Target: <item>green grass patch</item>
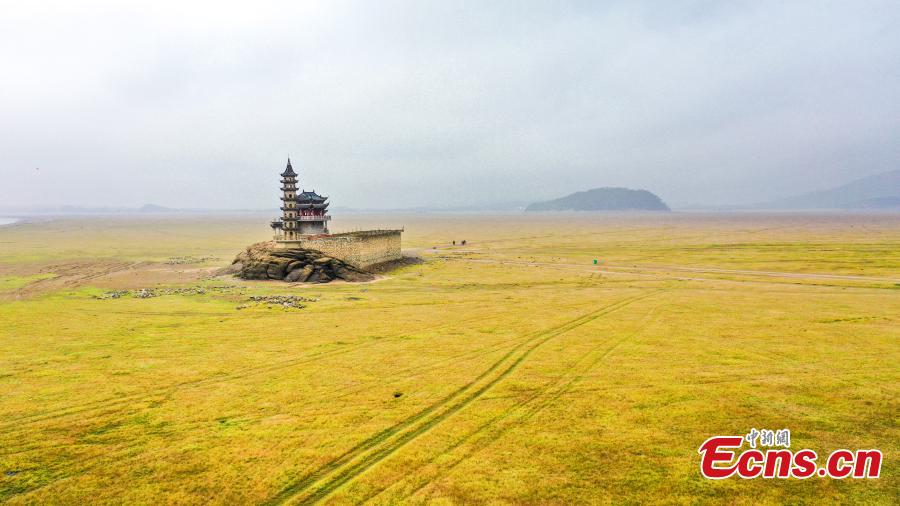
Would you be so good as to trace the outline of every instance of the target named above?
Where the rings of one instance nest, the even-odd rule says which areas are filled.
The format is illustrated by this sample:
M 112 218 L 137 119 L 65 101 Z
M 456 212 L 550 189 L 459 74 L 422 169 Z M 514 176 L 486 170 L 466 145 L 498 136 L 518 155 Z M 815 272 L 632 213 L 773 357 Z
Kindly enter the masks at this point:
M 11 291 L 19 289 L 37 281 L 54 278 L 57 274 L 49 273 L 39 274 L 28 276 L 14 276 L 0 277 L 0 292 Z

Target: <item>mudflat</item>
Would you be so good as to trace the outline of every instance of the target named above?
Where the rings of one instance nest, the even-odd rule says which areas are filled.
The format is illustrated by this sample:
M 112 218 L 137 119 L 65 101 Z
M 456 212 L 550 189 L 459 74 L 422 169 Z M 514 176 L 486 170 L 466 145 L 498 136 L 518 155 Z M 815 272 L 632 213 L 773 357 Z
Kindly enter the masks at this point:
M 336 216 L 333 230 L 404 226 L 404 253 L 422 258 L 367 283 L 293 284 L 215 276 L 245 246 L 268 238 L 267 215 L 63 218 L 0 228 L 0 498 L 15 503 L 254 502 L 515 502 L 519 503 L 668 502 L 801 503 L 824 497 L 840 503 L 892 503 L 900 492 L 897 463 L 900 368 L 900 214 L 763 213 L 563 214 Z M 701 480 L 697 449 L 707 437 L 759 428 L 791 428 L 792 446 L 827 453 L 838 448 L 879 448 L 886 455 L 879 480 Z

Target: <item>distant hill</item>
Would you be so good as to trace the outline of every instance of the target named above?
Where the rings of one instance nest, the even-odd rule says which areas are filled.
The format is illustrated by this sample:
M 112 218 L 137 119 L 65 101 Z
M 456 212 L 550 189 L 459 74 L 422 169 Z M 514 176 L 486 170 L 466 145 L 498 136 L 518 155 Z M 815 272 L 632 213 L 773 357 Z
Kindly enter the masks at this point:
M 865 209 L 900 209 L 900 196 L 889 196 L 885 197 L 877 197 L 854 202 L 848 208 Z
M 166 207 L 154 204 L 146 204 L 138 209 L 138 212 L 143 213 L 167 213 L 178 212 L 179 210 Z
M 900 209 L 900 170 L 894 170 L 859 179 L 832 189 L 808 193 L 782 199 L 762 204 L 756 207 L 783 209 Z
M 578 192 L 553 200 L 534 203 L 527 206 L 525 211 L 620 211 L 633 210 L 656 211 L 670 211 L 669 207 L 656 195 L 646 190 L 635 190 L 624 188 L 613 188 L 607 187 Z

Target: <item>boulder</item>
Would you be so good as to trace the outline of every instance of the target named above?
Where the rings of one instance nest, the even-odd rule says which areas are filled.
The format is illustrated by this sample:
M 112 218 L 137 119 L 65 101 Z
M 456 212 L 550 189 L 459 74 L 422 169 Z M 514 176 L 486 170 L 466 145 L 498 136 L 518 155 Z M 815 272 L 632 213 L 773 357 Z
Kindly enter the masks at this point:
M 301 269 L 297 269 L 291 272 L 285 277 L 285 281 L 292 282 L 306 282 L 312 273 L 314 269 L 311 265 L 306 265 Z
M 298 249 L 276 249 L 276 244 L 271 241 L 251 245 L 236 256 L 231 266 L 221 271 L 223 273 L 235 273 L 240 277 L 246 279 L 274 279 L 292 282 L 324 283 L 337 279 L 355 282 L 374 280 L 374 275 L 337 259 L 314 250 Z
M 287 271 L 287 267 L 290 262 L 289 259 L 273 257 L 268 263 L 267 272 L 267 277 L 271 279 L 284 279 Z
M 268 263 L 259 263 L 251 262 L 249 263 L 243 263 L 240 270 L 239 276 L 246 279 L 268 279 L 267 273 Z
M 286 272 L 291 273 L 295 270 L 302 268 L 306 263 L 305 261 L 299 260 L 294 260 L 289 263 L 286 268 Z
M 346 281 L 351 282 L 359 282 L 368 281 L 372 279 L 372 275 L 367 273 L 363 273 L 355 271 L 342 268 L 335 271 L 335 276 Z

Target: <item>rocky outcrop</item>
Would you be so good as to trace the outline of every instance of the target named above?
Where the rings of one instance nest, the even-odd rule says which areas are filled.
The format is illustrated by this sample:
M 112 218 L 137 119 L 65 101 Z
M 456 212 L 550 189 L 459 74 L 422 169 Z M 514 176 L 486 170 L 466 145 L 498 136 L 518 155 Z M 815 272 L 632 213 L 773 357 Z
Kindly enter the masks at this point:
M 347 263 L 314 250 L 302 249 L 277 249 L 274 241 L 253 244 L 236 257 L 228 271 L 246 279 L 272 279 L 290 282 L 324 283 L 337 279 L 355 282 L 372 280 L 375 276 Z

